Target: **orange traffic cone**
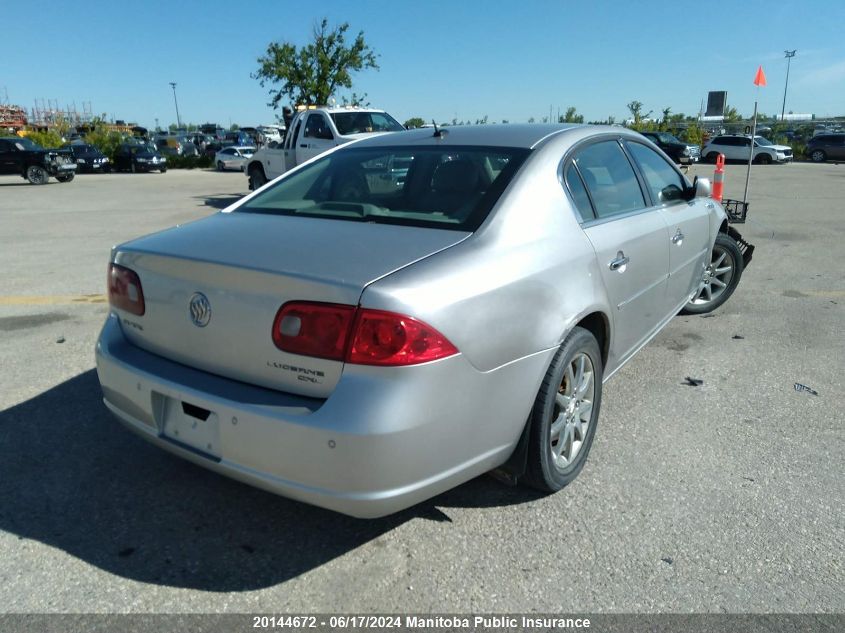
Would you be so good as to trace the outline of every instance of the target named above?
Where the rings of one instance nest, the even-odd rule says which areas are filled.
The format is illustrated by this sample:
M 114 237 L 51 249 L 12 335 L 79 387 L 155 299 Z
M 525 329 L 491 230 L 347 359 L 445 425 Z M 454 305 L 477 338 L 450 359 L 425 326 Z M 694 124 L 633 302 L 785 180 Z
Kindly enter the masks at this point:
M 716 168 L 714 174 L 711 197 L 721 204 L 722 200 L 725 157 L 721 152 L 716 159 Z

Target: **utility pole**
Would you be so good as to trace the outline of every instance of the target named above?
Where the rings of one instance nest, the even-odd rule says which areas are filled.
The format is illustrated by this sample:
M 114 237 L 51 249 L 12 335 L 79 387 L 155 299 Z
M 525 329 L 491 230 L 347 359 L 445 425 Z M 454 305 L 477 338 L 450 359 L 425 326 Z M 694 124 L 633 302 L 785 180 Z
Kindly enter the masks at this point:
M 786 80 L 784 89 L 784 93 L 782 109 L 782 113 L 781 120 L 783 121 L 785 117 L 785 104 L 787 92 L 789 73 L 791 63 L 791 59 L 796 55 L 797 49 L 790 51 L 785 49 L 785 56 L 788 61 Z
M 177 118 L 177 128 L 181 128 L 181 121 L 178 108 L 178 102 L 176 96 L 176 82 L 169 82 L 173 90 L 174 100 L 176 110 Z

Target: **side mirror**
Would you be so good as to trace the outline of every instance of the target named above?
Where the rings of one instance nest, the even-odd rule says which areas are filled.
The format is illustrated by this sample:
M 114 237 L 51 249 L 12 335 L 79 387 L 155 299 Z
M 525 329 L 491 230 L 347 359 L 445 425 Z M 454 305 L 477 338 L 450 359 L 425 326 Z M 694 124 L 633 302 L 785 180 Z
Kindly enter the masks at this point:
M 697 198 L 702 197 L 710 197 L 712 192 L 711 184 L 709 179 L 696 176 L 693 183 L 693 197 Z

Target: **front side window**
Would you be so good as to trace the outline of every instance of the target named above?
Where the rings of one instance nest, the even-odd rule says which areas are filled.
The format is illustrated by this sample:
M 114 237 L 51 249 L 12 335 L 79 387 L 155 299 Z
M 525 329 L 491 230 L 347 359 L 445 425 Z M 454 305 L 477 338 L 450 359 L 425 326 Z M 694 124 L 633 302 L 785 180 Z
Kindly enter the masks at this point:
M 645 208 L 646 204 L 643 194 L 633 168 L 618 142 L 614 139 L 589 145 L 578 152 L 574 160 L 589 192 L 598 218 L 605 218 Z
M 304 136 L 319 139 L 331 139 L 332 135 L 324 116 L 319 113 L 314 113 L 309 115 L 306 123 Z
M 528 154 L 528 149 L 476 147 L 428 147 L 349 148 L 324 157 L 286 177 L 242 206 L 236 211 L 281 215 L 416 226 L 472 231 L 479 226 Z
M 653 204 L 658 205 L 672 204 L 683 199 L 685 184 L 682 176 L 659 155 L 649 148 L 639 143 L 630 142 L 627 145 L 640 168 L 651 196 Z

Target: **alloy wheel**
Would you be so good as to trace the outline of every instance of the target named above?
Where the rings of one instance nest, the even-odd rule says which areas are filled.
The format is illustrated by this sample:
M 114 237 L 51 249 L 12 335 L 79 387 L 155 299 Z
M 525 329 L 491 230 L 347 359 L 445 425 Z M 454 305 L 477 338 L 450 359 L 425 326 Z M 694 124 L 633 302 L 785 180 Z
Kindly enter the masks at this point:
M 564 371 L 564 377 L 556 395 L 553 413 L 554 419 L 550 427 L 549 439 L 552 457 L 556 467 L 562 469 L 569 467 L 577 457 L 588 435 L 588 430 L 591 423 L 595 392 L 594 369 L 591 359 L 586 353 L 580 352 L 574 356 Z
M 735 262 L 730 252 L 716 243 L 711 255 L 711 261 L 705 270 L 700 290 L 691 303 L 698 305 L 710 303 L 719 299 L 729 286 L 735 272 Z

